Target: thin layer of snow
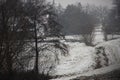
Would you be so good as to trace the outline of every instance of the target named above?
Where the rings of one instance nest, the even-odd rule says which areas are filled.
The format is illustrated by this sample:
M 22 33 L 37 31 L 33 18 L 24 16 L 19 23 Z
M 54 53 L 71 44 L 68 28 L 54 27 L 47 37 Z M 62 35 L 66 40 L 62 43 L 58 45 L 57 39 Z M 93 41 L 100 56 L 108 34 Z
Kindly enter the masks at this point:
M 113 34 L 115 35 L 108 34 L 110 35 L 107 35 L 108 40 L 120 38 L 120 35 L 118 34 Z
M 61 57 L 60 62 L 59 66 L 58 64 L 57 67 L 55 69 L 56 72 L 53 74 L 51 75 L 67 75 L 77 73 L 81 73 L 89 71 L 94 69 L 94 68 L 96 64 L 95 60 L 96 56 L 94 53 L 94 51 L 95 51 L 93 47 L 89 47 L 84 44 L 85 43 L 73 42 L 66 42 L 65 44 L 69 46 L 69 56 L 65 57 Z
M 65 36 L 66 40 L 82 40 L 84 38 L 80 35 L 69 35 Z

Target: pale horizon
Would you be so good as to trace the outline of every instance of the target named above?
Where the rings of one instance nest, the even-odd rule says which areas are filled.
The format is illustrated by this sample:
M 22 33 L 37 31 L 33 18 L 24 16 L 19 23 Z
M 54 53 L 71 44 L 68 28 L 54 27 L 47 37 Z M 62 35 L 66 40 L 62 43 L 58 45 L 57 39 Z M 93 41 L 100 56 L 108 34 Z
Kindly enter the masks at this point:
M 113 0 L 54 0 L 55 1 L 56 4 L 61 4 L 63 8 L 67 8 L 65 7 L 70 4 L 75 4 L 79 2 L 84 6 L 88 4 L 91 5 L 100 6 L 104 6 L 110 8 L 113 6 L 112 2 L 113 4 Z M 53 0 L 46 0 L 50 2 L 53 1 Z

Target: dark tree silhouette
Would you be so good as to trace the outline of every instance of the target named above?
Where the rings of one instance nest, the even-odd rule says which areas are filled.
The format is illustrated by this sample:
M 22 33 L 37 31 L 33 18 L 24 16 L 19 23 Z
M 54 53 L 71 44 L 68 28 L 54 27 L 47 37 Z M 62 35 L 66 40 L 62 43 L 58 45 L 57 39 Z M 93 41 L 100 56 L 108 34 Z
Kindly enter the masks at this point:
M 44 47 L 39 47 L 39 45 L 43 42 L 45 42 L 47 37 L 52 37 L 63 38 L 63 35 L 61 33 L 61 28 L 62 28 L 60 24 L 56 21 L 58 20 L 57 17 L 56 13 L 55 12 L 55 8 L 54 4 L 46 4 L 44 0 L 38 0 L 32 1 L 34 0 L 27 0 L 29 1 L 25 4 L 25 8 L 26 14 L 27 14 L 29 19 L 33 25 L 32 25 L 34 33 L 33 39 L 35 40 L 35 51 L 36 55 L 35 60 L 35 66 L 34 68 L 36 73 L 38 74 L 39 68 L 38 69 L 39 60 L 38 62 L 39 58 L 39 53 L 43 48 Z M 59 40 L 53 40 L 51 41 L 47 41 L 48 43 L 50 42 L 54 43 L 50 46 L 52 47 L 53 46 L 60 49 L 61 50 L 63 50 L 63 53 L 68 52 L 64 50 L 67 50 L 67 47 L 63 44 L 60 43 Z M 48 47 L 44 48 L 44 50 L 47 49 L 45 50 L 49 50 L 46 48 Z M 46 45 L 48 45 L 47 43 Z
M 60 37 L 61 38 L 63 38 L 61 32 L 61 26 L 57 21 L 57 16 L 55 13 L 53 4 L 48 4 L 50 3 L 45 2 L 45 0 L 0 0 L 0 64 L 1 62 L 0 69 L 0 74 L 8 74 L 11 76 L 13 72 L 20 72 L 25 71 L 26 67 L 25 65 L 28 65 L 29 61 L 28 62 L 28 58 L 29 60 L 35 56 L 35 65 L 34 69 L 35 75 L 38 75 L 39 71 L 38 64 L 39 66 L 39 57 L 40 51 L 48 50 L 48 48 L 53 47 L 57 49 L 61 50 L 62 53 L 67 53 L 67 46 L 59 41 Z M 50 40 L 46 41 L 47 37 L 55 37 L 59 38 L 59 39 L 55 40 Z M 43 47 L 39 46 L 42 42 L 46 42 L 46 43 Z M 57 53 L 54 53 L 56 58 L 56 60 L 58 60 L 58 56 Z M 29 51 L 27 53 L 26 48 L 30 48 L 31 50 Z M 27 74 L 29 75 L 30 74 L 26 72 L 25 74 Z M 50 42 L 52 42 L 53 43 L 49 45 Z M 49 68 L 52 69 L 51 65 Z M 27 76 L 28 75 L 23 75 L 23 76 Z M 31 51 L 30 55 L 29 53 Z M 14 77 L 16 75 L 15 73 Z M 1 79 L 1 75 L 0 77 Z
M 18 63 L 19 65 L 19 62 L 17 62 L 18 56 L 24 49 L 24 47 L 27 42 L 25 41 L 28 37 L 29 31 L 29 25 L 31 25 L 28 20 L 25 16 L 22 3 L 20 0 L 10 0 L 12 1 L 6 0 L 1 0 L 0 5 L 0 61 L 1 65 L 0 66 L 0 71 L 1 73 L 4 72 L 11 74 L 12 74 L 12 72 L 15 68 L 15 64 L 13 68 L 13 65 L 14 63 Z

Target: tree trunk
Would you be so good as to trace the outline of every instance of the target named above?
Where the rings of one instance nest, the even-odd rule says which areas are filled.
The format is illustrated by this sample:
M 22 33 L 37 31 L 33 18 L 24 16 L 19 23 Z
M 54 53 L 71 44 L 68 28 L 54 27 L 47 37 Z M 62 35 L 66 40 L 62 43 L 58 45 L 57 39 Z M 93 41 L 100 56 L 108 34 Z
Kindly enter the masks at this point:
M 36 17 L 35 15 L 34 26 L 35 38 L 35 49 L 36 53 L 35 62 L 35 71 L 38 75 L 38 63 L 39 55 L 38 48 L 38 44 L 37 31 L 36 21 Z
M 106 31 L 105 33 L 104 31 L 104 38 L 106 42 L 108 40 L 107 35 Z

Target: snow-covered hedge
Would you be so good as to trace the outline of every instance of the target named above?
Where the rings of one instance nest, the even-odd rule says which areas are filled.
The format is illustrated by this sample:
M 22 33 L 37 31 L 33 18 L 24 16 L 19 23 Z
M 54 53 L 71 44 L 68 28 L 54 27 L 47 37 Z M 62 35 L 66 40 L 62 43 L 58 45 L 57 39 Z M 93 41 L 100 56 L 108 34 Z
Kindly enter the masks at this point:
M 120 63 L 120 39 L 116 39 L 118 40 L 113 40 L 105 42 L 102 43 L 96 46 L 96 52 L 99 57 L 99 59 L 102 59 L 100 60 L 101 62 L 100 61 L 101 66 L 115 65 L 114 64 Z

